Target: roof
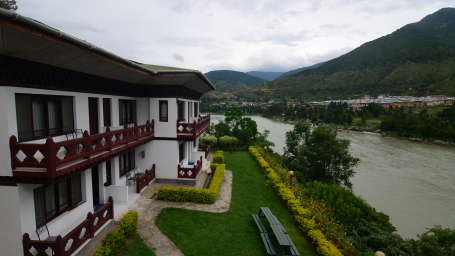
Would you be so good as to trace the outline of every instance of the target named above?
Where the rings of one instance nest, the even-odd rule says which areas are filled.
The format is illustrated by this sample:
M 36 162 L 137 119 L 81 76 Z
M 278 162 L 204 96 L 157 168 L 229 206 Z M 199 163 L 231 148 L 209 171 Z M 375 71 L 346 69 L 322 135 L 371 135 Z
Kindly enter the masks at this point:
M 0 29 L 2 33 L 0 39 L 0 53 L 5 55 L 54 66 L 66 69 L 135 84 L 156 85 L 179 85 L 198 92 L 202 94 L 216 88 L 200 71 L 187 69 L 146 64 L 141 63 L 123 58 L 117 55 L 33 19 L 20 15 L 15 12 L 0 8 Z

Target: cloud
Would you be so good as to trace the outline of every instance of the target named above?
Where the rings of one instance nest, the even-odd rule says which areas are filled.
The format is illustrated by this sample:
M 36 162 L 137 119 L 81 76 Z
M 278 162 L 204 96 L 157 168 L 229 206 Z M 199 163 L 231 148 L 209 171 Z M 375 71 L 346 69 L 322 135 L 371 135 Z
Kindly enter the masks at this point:
M 200 0 L 153 0 L 138 0 L 126 5 L 121 0 L 83 0 L 75 1 L 35 0 L 20 0 L 18 13 L 33 18 L 123 57 L 146 63 L 195 69 L 206 72 L 216 68 L 226 68 L 243 71 L 256 70 L 281 71 L 311 65 L 337 56 L 366 42 L 390 33 L 402 26 L 419 20 L 442 7 L 455 6 L 454 0 L 386 0 L 378 1 L 356 0 L 247 0 L 226 0 L 222 1 Z
M 174 53 L 173 56 L 174 59 L 180 62 L 184 62 L 185 61 L 183 56 L 177 53 Z

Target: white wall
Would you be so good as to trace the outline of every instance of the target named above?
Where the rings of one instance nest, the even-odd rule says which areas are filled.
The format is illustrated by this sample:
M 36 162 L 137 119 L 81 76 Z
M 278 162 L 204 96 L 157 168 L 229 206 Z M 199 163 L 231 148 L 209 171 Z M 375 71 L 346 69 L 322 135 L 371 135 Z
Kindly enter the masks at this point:
M 176 132 L 177 110 L 177 102 L 176 98 L 150 98 L 150 113 L 151 119 L 155 120 L 155 137 L 169 137 L 176 138 Z M 159 122 L 159 100 L 168 100 L 168 122 Z
M 21 203 L 19 198 L 18 187 L 14 186 L 0 186 L 0 201 L 2 204 L 0 218 L 0 225 L 1 229 L 0 234 L 0 249 L 1 255 L 23 255 L 22 246 L 22 238 L 20 218 L 18 218 L 19 214 L 19 204 Z
M 160 179 L 177 179 L 178 152 L 178 142 L 175 140 L 157 140 L 152 143 L 151 157 L 154 158 L 156 166 L 156 177 Z

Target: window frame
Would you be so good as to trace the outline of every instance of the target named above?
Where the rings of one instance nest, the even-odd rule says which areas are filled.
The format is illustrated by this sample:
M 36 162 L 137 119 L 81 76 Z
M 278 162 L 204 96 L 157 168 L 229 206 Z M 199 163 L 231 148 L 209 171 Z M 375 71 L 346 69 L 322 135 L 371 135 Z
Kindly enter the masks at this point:
M 35 224 L 37 229 L 42 227 L 56 218 L 65 212 L 73 209 L 84 203 L 83 191 L 82 186 L 82 176 L 80 172 L 78 172 L 66 178 L 56 180 L 55 182 L 35 188 L 33 191 L 34 196 L 35 218 Z M 46 191 L 50 187 L 54 194 L 52 202 L 55 211 L 52 215 L 48 213 Z M 61 183 L 66 183 L 66 206 L 62 207 L 60 200 L 59 202 L 60 197 L 59 184 Z M 40 222 L 38 220 L 37 203 L 37 196 L 41 196 L 43 200 L 41 206 L 44 212 L 44 216 L 39 217 L 44 217 L 44 221 Z M 76 192 L 79 194 L 80 200 L 73 202 L 73 180 L 76 180 L 79 179 L 79 190 Z
M 159 100 L 158 112 L 159 116 L 159 121 L 162 122 L 168 122 L 169 118 L 169 107 L 168 100 Z M 165 104 L 166 106 L 166 115 L 165 117 L 163 113 L 162 115 L 162 104 Z
M 131 124 L 136 124 L 137 120 L 137 109 L 136 100 L 126 99 L 119 99 L 119 125 L 121 126 L 125 126 Z M 124 112 L 125 114 L 125 109 L 127 114 L 126 117 L 127 120 L 124 120 L 123 115 Z
M 35 94 L 19 93 L 15 93 L 16 115 L 16 120 L 18 131 L 18 142 L 30 141 L 50 137 L 54 137 L 74 132 L 75 126 L 74 101 L 74 96 L 55 95 Z M 20 120 L 18 110 L 17 112 L 18 97 L 23 96 L 28 96 L 30 101 L 30 116 L 21 118 L 30 118 L 30 125 L 29 130 L 22 131 L 18 130 L 22 127 L 19 124 Z M 33 112 L 33 102 L 39 102 L 43 107 L 43 111 L 42 116 L 44 124 L 44 129 L 40 130 L 34 130 L 35 122 Z M 62 103 L 64 99 L 71 99 L 71 104 L 72 122 L 72 127 L 64 127 L 64 116 L 63 103 Z M 56 103 L 57 111 L 57 128 L 51 128 L 56 132 L 51 132 L 49 120 L 49 103 L 51 102 Z M 24 133 L 30 133 L 30 136 L 20 135 Z M 42 130 L 43 134 L 37 135 L 36 134 L 41 132 Z

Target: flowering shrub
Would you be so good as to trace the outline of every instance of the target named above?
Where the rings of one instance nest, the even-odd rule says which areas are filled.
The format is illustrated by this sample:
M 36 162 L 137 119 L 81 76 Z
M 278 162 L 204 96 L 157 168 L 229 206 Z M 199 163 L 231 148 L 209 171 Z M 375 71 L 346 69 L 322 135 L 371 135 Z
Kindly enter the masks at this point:
M 308 235 L 316 246 L 319 254 L 325 256 L 343 256 L 340 250 L 330 241 L 323 234 L 314 220 L 312 210 L 304 207 L 304 204 L 295 195 L 293 190 L 283 183 L 281 178 L 265 160 L 258 151 L 256 147 L 249 147 L 249 152 L 254 156 L 265 173 L 273 188 L 277 191 L 279 195 L 286 203 L 293 215 L 295 220 L 298 224 L 300 229 Z

